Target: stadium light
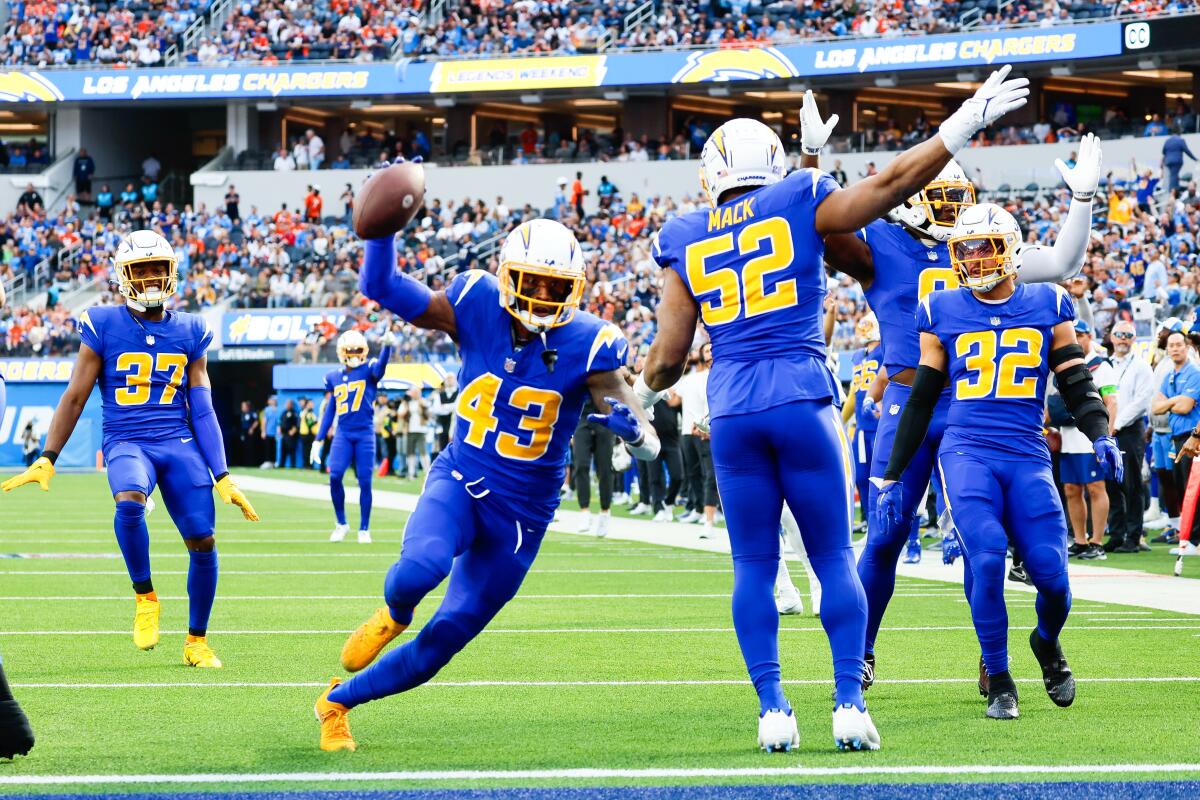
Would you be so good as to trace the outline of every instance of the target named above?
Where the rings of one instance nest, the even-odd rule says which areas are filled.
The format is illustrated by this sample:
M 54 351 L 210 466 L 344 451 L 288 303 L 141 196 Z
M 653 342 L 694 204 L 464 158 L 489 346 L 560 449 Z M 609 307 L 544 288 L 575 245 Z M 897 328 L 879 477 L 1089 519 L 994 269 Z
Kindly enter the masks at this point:
M 713 86 L 708 89 L 709 96 L 714 97 L 726 97 L 730 96 L 730 91 L 728 87 L 724 86 Z
M 434 99 L 435 106 L 443 108 L 455 107 L 457 100 L 453 97 L 438 97 Z
M 956 73 L 956 81 L 964 83 L 976 83 L 980 81 L 981 77 L 977 71 L 971 70 L 964 70 Z
M 898 81 L 895 75 L 886 75 L 884 76 L 878 77 L 873 81 L 877 87 L 886 88 L 896 87 L 898 85 Z
M 364 110 L 369 109 L 373 106 L 371 100 L 360 99 L 351 101 L 350 108 L 356 110 Z
M 1151 70 L 1159 68 L 1162 62 L 1160 57 L 1156 56 L 1154 56 L 1147 58 L 1139 59 L 1138 64 L 1139 69 L 1144 70 Z
M 256 111 L 261 112 L 272 112 L 277 111 L 279 107 L 277 103 L 271 102 L 260 102 L 255 104 Z
M 520 102 L 527 105 L 533 105 L 540 104 L 544 101 L 542 95 L 534 93 L 532 94 L 524 94 L 520 95 Z
M 617 90 L 619 91 L 607 91 L 603 93 L 603 97 L 605 100 L 622 102 L 628 98 L 628 94 L 624 91 Z
M 1065 65 L 1053 66 L 1050 71 L 1053 76 L 1060 77 L 1068 77 L 1073 75 L 1074 71 L 1072 66 L 1068 64 Z
M 787 84 L 787 88 L 788 92 L 801 93 L 805 92 L 808 88 L 807 84 L 803 82 L 792 82 Z

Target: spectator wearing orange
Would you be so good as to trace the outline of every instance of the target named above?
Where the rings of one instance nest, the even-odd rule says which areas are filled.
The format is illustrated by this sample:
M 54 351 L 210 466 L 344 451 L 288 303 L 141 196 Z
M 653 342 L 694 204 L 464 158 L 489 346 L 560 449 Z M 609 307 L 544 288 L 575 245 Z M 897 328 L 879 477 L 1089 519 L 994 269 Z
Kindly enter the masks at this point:
M 305 212 L 305 218 L 308 223 L 315 224 L 320 222 L 323 205 L 323 201 L 320 195 L 320 187 L 313 185 L 304 200 Z

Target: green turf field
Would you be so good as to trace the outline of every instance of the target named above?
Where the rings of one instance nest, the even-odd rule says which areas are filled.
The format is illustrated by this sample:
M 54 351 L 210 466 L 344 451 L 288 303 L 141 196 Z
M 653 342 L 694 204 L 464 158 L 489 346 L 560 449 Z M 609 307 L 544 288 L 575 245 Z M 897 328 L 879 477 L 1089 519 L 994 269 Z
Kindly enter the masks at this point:
M 182 664 L 187 556 L 161 507 L 150 520 L 156 588 L 163 601 L 163 640 L 153 652 L 137 651 L 130 640 L 133 600 L 111 531 L 112 506 L 102 475 L 59 475 L 49 495 L 28 487 L 3 497 L 0 553 L 49 556 L 0 560 L 0 655 L 39 738 L 31 756 L 0 764 L 0 781 L 25 776 L 475 770 L 562 770 L 581 767 L 684 770 L 654 783 L 698 781 L 686 771 L 699 768 L 1162 764 L 1194 761 L 1195 709 L 1200 703 L 1195 665 L 1200 648 L 1200 616 L 1078 601 L 1062 642 L 1081 685 L 1075 706 L 1059 710 L 1046 698 L 1026 639 L 1034 618 L 1031 595 L 1010 594 L 1012 666 L 1021 690 L 1021 720 L 1009 723 L 988 721 L 974 685 L 978 650 L 959 586 L 903 578 L 877 645 L 879 681 L 867 698 L 884 743 L 877 753 L 837 753 L 829 740 L 830 655 L 819 621 L 809 616 L 782 619 L 781 648 L 789 695 L 797 710 L 802 740 L 799 752 L 767 756 L 754 749 L 756 705 L 732 631 L 728 596 L 733 582 L 727 555 L 551 533 L 518 599 L 429 686 L 357 709 L 351 717 L 358 753 L 320 753 L 312 704 L 325 680 L 340 673 L 338 655 L 345 635 L 378 605 L 384 571 L 398 552 L 405 515 L 380 508 L 372 525 L 375 544 L 327 543 L 332 518 L 323 492 L 314 488 L 312 501 L 251 493 L 263 523 L 248 524 L 230 507 L 217 508 L 222 575 L 209 640 L 226 665 L 221 671 L 198 671 Z M 484 774 L 435 785 L 605 782 L 560 776 L 492 781 Z M 112 789 L 112 785 L 31 787 L 0 784 L 0 793 Z M 318 777 L 250 788 L 314 788 L 327 784 Z M 871 774 L 834 774 L 820 780 L 900 780 Z M 430 616 L 433 598 L 417 611 L 414 629 Z M 1055 779 L 1046 771 L 1007 777 Z M 1200 768 L 1168 777 L 1200 777 Z

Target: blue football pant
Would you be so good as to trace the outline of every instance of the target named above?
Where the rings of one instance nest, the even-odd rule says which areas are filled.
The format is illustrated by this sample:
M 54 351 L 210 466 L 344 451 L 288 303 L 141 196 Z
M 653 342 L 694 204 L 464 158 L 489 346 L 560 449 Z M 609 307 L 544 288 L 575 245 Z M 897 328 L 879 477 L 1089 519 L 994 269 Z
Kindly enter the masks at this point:
M 982 452 L 969 454 L 958 450 L 940 454 L 939 469 L 945 481 L 946 500 L 962 545 L 965 562 L 971 578 L 969 599 L 973 620 L 989 675 L 1008 670 L 1008 619 L 1003 593 L 1006 570 L 1006 555 L 1010 536 L 1038 593 L 1036 603 L 1037 631 L 1048 642 L 1056 641 L 1066 621 L 1072 603 L 1067 572 L 1066 527 L 1063 512 L 1049 464 L 1039 464 L 1033 457 L 1023 462 L 997 460 Z
M 946 391 L 939 398 L 925 438 L 900 479 L 903 489 L 902 522 L 889 531 L 884 531 L 872 513 L 868 518 L 868 533 L 865 547 L 858 562 L 858 573 L 867 598 L 868 611 L 866 641 L 866 651 L 873 653 L 875 641 L 884 614 L 894 591 L 898 560 L 911 531 L 916 512 L 924 503 L 944 430 L 951 395 Z M 901 414 L 911 392 L 911 387 L 896 383 L 888 383 L 881 404 L 882 412 L 876 437 L 870 476 L 882 478 L 893 446 Z M 867 508 L 876 509 L 879 488 L 871 484 L 868 488 Z
M 346 471 L 353 463 L 359 486 L 360 530 L 368 530 L 373 499 L 372 480 L 375 463 L 375 439 L 373 434 L 368 433 L 358 437 L 335 434 L 332 441 L 327 462 L 330 478 L 330 491 L 336 520 L 339 525 L 346 525 L 344 477 Z
M 449 575 L 446 593 L 437 611 L 414 638 L 384 654 L 371 666 L 331 692 L 330 699 L 348 707 L 407 691 L 428 681 L 476 636 L 517 592 L 537 554 L 549 520 L 539 522 L 518 518 L 486 488 L 486 481 L 468 481 L 439 457 L 432 467 L 416 508 L 408 520 L 400 559 L 389 569 L 384 586 L 385 600 L 395 621 L 410 624 L 417 604 Z
M 870 480 L 876 434 L 878 429 L 869 431 L 856 430 L 854 439 L 855 461 L 855 482 L 864 522 L 868 522 L 873 512 L 874 507 L 869 504 L 870 492 Z
M 196 443 L 169 440 L 149 443 L 116 442 L 104 448 L 111 494 L 133 491 L 149 496 L 157 485 L 165 506 L 182 537 L 186 539 L 203 539 L 214 534 L 215 518 L 211 473 Z M 130 501 L 118 501 L 114 517 L 114 531 L 131 580 L 134 584 L 151 580 L 148 531 L 145 519 L 145 505 Z M 189 628 L 196 631 L 205 631 L 215 598 L 218 576 L 216 549 L 208 552 L 189 551 L 189 569 L 187 583 L 189 602 Z
M 790 708 L 782 691 L 778 649 L 778 616 L 772 596 L 780 558 L 779 527 L 785 499 L 799 526 L 804 546 L 823 591 L 821 620 L 831 644 L 837 704 L 850 703 L 862 708 L 861 680 L 867 604 L 855 570 L 850 535 L 853 467 L 850 450 L 837 409 L 827 400 L 793 402 L 756 413 L 718 417 L 712 421 L 712 454 L 720 496 L 725 509 L 734 569 L 732 613 L 739 644 L 763 711 Z

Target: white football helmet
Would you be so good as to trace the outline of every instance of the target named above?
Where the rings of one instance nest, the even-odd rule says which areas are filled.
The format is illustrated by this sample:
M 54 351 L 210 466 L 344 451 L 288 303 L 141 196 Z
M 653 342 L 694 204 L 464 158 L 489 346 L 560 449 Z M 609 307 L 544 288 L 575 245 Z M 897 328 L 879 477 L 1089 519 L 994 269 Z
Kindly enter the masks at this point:
M 177 260 L 172 247 L 161 235 L 151 230 L 140 230 L 132 232 L 120 242 L 114 260 L 115 279 L 120 294 L 125 297 L 128 306 L 142 312 L 162 305 L 168 297 L 176 293 L 178 285 Z
M 876 315 L 872 311 L 860 318 L 856 325 L 855 334 L 860 344 L 866 345 L 872 342 L 876 342 L 880 341 L 880 330 Z
M 352 329 L 344 332 L 338 338 L 336 347 L 339 360 L 343 365 L 351 369 L 366 363 L 369 352 L 369 346 L 365 337 L 361 331 Z
M 585 275 L 582 251 L 572 232 L 559 222 L 546 219 L 536 219 L 521 224 L 508 235 L 502 247 L 498 275 L 500 304 L 530 331 L 539 332 L 569 323 L 581 302 L 585 283 Z M 537 297 L 536 292 L 544 287 L 550 296 Z M 534 313 L 548 308 L 549 313 Z
M 975 203 L 974 187 L 959 164 L 952 158 L 928 185 L 888 213 L 889 218 L 904 225 L 927 238 L 943 241 L 948 239 L 961 212 Z
M 960 285 L 978 292 L 987 292 L 1008 276 L 1017 274 L 1020 264 L 1021 230 L 1015 218 L 1007 211 L 995 204 L 983 203 L 969 207 L 961 213 L 948 241 L 950 261 L 957 274 Z
M 784 148 L 777 134 L 765 124 L 754 119 L 737 118 L 723 124 L 709 137 L 702 150 L 700 179 L 702 187 L 713 207 L 718 206 L 721 195 L 729 189 L 746 186 L 764 186 L 780 182 L 786 175 Z

